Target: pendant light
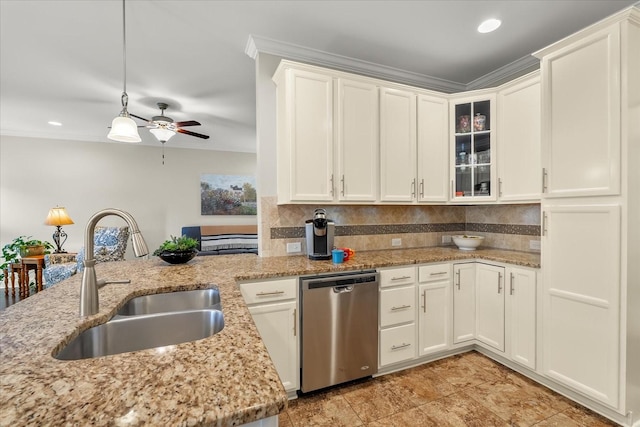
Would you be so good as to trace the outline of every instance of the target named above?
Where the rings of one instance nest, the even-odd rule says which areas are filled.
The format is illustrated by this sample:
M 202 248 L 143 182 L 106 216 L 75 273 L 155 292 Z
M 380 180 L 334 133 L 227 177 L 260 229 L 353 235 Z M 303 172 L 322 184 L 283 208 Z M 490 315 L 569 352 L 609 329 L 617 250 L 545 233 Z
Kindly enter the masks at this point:
M 124 77 L 123 92 L 121 98 L 122 110 L 118 116 L 112 122 L 111 130 L 107 136 L 109 139 L 121 142 L 125 142 L 136 143 L 142 141 L 138 133 L 138 132 L 136 123 L 131 119 L 127 110 L 128 100 L 128 96 L 126 92 L 126 23 L 125 0 L 122 0 L 123 20 L 123 73 Z

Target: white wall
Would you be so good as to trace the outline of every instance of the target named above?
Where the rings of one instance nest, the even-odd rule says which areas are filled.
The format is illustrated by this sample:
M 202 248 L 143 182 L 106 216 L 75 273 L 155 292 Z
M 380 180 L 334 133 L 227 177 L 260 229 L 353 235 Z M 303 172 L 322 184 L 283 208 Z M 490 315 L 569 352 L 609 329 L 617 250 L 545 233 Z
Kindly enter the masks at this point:
M 107 142 L 99 143 L 0 136 L 0 245 L 4 245 L 21 234 L 52 242 L 51 238 L 54 228 L 43 224 L 50 207 L 65 206 L 75 224 L 63 227 L 69 236 L 64 249 L 75 253 L 83 244 L 84 229 L 87 221 L 95 212 L 108 207 L 125 210 L 134 216 L 151 251 L 172 235 L 180 235 L 181 226 L 219 224 L 257 224 L 256 216 L 200 216 L 200 173 L 250 175 L 256 173 L 256 154 L 170 148 L 165 148 L 165 164 L 162 166 L 162 147 Z M 99 225 L 117 225 L 125 223 L 117 217 L 106 217 Z M 132 256 L 129 245 L 128 257 Z

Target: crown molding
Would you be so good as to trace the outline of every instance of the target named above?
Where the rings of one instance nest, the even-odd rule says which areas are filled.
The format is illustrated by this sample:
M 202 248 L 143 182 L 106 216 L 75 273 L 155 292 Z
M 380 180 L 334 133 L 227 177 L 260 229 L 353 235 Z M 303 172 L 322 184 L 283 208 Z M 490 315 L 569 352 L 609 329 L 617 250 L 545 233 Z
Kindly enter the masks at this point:
M 362 75 L 447 93 L 453 93 L 463 91 L 467 88 L 465 84 L 411 72 L 323 51 L 254 35 L 250 35 L 244 52 L 255 60 L 259 52 L 277 56 L 291 60 Z
M 534 56 L 528 55 L 497 69 L 467 84 L 466 90 L 473 90 L 494 87 L 540 68 L 540 60 Z
M 447 93 L 453 93 L 493 87 L 535 70 L 539 68 L 539 59 L 528 55 L 487 74 L 467 84 L 407 71 L 306 47 L 255 35 L 250 35 L 245 48 L 245 53 L 250 57 L 255 60 L 260 52 L 295 61 L 367 76 L 394 82 Z

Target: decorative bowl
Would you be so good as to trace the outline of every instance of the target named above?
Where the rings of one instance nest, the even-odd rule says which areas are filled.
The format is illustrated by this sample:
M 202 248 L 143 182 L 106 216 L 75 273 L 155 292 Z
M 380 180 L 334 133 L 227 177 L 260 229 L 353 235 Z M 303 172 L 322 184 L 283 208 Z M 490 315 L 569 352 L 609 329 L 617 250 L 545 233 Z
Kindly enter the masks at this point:
M 171 264 L 183 264 L 188 262 L 192 259 L 197 255 L 196 249 L 191 251 L 177 252 L 164 252 L 158 255 L 162 260 Z
M 452 238 L 454 242 L 458 247 L 461 250 L 474 251 L 483 241 L 485 236 L 465 235 L 453 235 Z

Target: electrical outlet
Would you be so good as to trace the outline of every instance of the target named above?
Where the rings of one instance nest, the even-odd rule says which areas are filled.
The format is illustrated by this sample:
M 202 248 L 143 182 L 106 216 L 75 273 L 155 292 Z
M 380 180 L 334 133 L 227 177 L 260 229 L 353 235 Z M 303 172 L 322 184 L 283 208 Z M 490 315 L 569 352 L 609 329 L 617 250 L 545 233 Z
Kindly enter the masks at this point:
M 290 243 L 287 243 L 286 249 L 287 253 L 297 253 L 301 252 L 301 243 L 299 242 L 294 242 Z
M 442 238 L 442 244 L 451 244 L 452 241 L 451 236 L 447 235 L 443 235 Z
M 529 242 L 529 246 L 531 250 L 541 251 L 541 244 L 540 240 L 530 240 Z
M 391 242 L 391 246 L 396 247 L 400 246 L 402 245 L 402 241 L 401 238 L 393 238 Z

